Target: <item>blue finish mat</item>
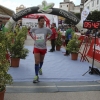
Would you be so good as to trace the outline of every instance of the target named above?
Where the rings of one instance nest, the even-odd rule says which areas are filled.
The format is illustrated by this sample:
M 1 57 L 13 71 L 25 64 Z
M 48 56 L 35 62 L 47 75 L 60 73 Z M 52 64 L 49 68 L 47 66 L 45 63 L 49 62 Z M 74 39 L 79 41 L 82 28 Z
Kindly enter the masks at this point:
M 39 76 L 41 82 L 42 81 L 48 81 L 46 82 L 51 81 L 51 82 L 58 81 L 95 81 L 100 80 L 100 76 L 98 75 L 90 75 L 88 72 L 85 76 L 81 76 L 88 70 L 89 70 L 89 66 L 91 66 L 91 64 L 87 62 L 80 62 L 80 59 L 79 59 L 76 61 L 71 60 L 71 57 L 69 56 L 64 56 L 62 52 L 66 51 L 62 48 L 61 51 L 56 51 L 51 53 L 51 52 L 47 52 L 47 54 L 46 54 L 43 66 L 43 75 Z M 10 73 L 12 75 L 14 82 L 30 81 L 34 81 L 33 80 L 35 74 L 34 67 L 34 56 L 32 52 L 33 52 L 33 47 L 31 46 L 26 46 L 26 49 L 27 47 L 30 51 L 29 54 L 25 60 L 20 60 L 20 64 L 18 68 L 16 68 L 10 67 L 9 71 L 7 72 Z M 50 47 L 48 47 L 48 51 L 49 51 Z

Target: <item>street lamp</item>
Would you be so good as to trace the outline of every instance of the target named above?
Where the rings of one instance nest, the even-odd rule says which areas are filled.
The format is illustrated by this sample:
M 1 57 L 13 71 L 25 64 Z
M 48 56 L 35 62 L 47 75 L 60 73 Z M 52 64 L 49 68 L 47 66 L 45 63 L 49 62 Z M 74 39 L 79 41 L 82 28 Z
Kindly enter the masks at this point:
M 81 13 L 84 7 L 84 4 L 82 2 L 80 5 L 80 13 Z

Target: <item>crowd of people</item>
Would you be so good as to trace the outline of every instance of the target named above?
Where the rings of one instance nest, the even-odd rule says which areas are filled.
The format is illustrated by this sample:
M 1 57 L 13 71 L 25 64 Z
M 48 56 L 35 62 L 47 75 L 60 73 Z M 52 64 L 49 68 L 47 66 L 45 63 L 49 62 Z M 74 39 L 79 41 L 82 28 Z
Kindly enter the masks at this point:
M 88 31 L 84 34 L 87 36 L 91 36 L 95 37 L 96 34 L 96 37 L 100 38 L 100 29 L 94 29 L 92 30 L 86 30 Z
M 62 31 L 66 31 L 68 29 L 69 25 L 60 25 L 58 28 Z M 71 25 L 71 27 L 75 30 L 73 31 L 78 32 L 78 30 L 76 26 L 75 25 Z

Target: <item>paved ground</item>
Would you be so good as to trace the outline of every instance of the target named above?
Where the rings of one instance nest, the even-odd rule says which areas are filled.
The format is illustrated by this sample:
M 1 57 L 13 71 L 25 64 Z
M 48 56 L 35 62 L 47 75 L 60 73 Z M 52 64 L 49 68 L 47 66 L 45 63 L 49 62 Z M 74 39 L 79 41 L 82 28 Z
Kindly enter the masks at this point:
M 33 84 L 32 82 L 17 82 L 10 86 L 8 85 L 6 90 L 5 99 L 6 100 L 99 100 L 100 98 L 100 81 L 96 82 L 55 82 L 57 83 L 52 82 L 48 83 L 49 82 L 41 82 L 37 84 Z M 32 47 L 33 43 L 32 39 L 28 36 L 27 39 L 27 41 L 25 41 L 25 45 L 31 45 Z M 100 66 L 100 63 L 95 62 L 95 65 Z M 47 45 L 50 46 L 50 42 L 48 42 Z M 89 59 L 90 61 L 92 60 L 90 59 Z
M 27 39 L 25 42 L 25 45 L 29 46 L 33 46 L 34 44 L 34 42 L 28 34 Z M 94 65 L 100 68 L 100 63 L 96 61 L 94 61 Z M 88 57 L 90 63 L 92 64 L 92 59 Z M 47 44 L 47 46 L 50 46 L 50 41 L 48 41 Z M 82 49 L 83 51 L 83 48 Z M 80 55 L 79 54 L 79 56 L 80 56 Z
M 34 84 L 31 82 L 18 82 L 12 83 L 14 84 L 10 86 L 10 85 L 7 86 L 6 93 L 50 93 L 65 92 L 75 92 L 90 91 L 99 91 L 100 89 L 100 83 L 98 82 L 76 82 L 72 81 L 74 82 L 40 82 L 36 84 Z
M 100 100 L 100 92 L 98 91 L 94 91 L 96 92 L 92 91 L 88 92 L 90 91 L 86 92 L 66 92 L 52 93 L 7 93 L 5 96 L 5 100 Z

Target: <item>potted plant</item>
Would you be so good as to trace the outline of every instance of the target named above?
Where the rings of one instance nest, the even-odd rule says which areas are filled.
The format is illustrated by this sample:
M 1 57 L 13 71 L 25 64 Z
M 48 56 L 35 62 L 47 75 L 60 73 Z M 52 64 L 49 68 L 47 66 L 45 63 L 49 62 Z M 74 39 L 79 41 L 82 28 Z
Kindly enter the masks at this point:
M 57 52 L 58 50 L 59 52 L 62 45 L 62 34 L 59 30 L 57 33 L 57 38 L 55 42 Z
M 11 61 L 11 67 L 19 67 L 20 59 L 25 59 L 29 51 L 28 49 L 24 48 L 25 37 L 26 31 L 23 29 L 25 28 L 19 29 L 16 28 L 16 36 L 14 32 L 11 32 L 7 34 L 8 49 L 10 53 Z M 14 40 L 12 43 L 12 38 Z
M 68 44 L 66 48 L 69 52 L 70 54 L 71 52 L 71 59 L 73 60 L 77 60 L 78 56 L 78 54 L 80 47 L 80 41 L 78 39 L 77 35 L 74 35 L 70 41 L 69 40 Z
M 23 26 L 22 29 L 24 31 L 25 35 L 25 39 L 27 39 L 28 29 L 26 26 Z
M 7 73 L 9 69 L 10 64 L 8 60 L 6 58 L 7 48 L 7 44 L 6 37 L 4 33 L 0 32 L 0 100 L 4 100 L 4 96 L 6 89 L 6 84 L 12 84 L 12 80 L 13 82 L 11 75 Z
M 16 36 L 17 34 L 17 33 L 21 32 L 21 35 L 19 35 L 25 37 L 26 40 L 27 38 L 28 28 L 25 26 L 24 26 L 20 28 L 17 26 L 16 26 L 14 31 L 15 31 Z

